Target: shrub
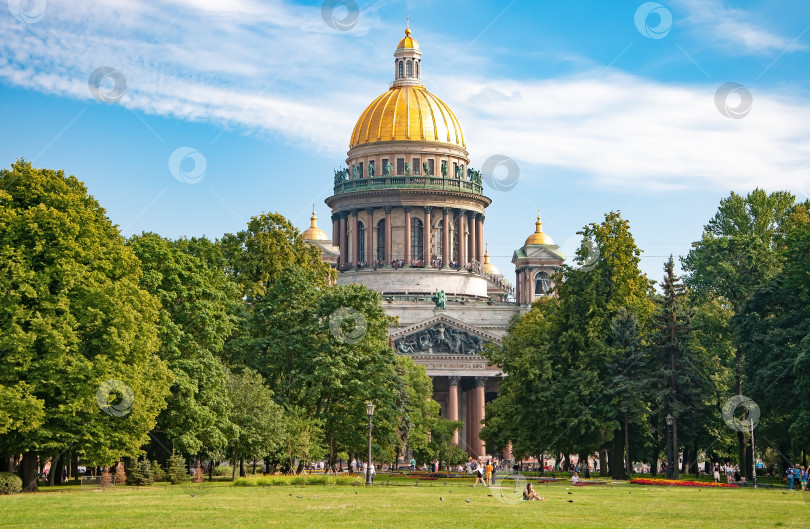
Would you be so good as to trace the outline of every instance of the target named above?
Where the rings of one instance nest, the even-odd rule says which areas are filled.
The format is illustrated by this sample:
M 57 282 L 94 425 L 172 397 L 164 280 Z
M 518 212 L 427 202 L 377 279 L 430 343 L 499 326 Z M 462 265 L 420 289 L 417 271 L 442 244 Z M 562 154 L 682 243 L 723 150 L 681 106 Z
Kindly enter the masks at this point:
M 127 480 L 126 472 L 125 471 L 124 465 L 120 460 L 117 464 L 114 476 L 114 485 L 125 485 Z
M 22 490 L 22 479 L 15 474 L 7 472 L 0 472 L 0 494 L 6 495 L 20 493 Z
M 204 476 L 201 465 L 199 461 L 197 461 L 194 467 L 194 471 L 193 480 L 194 483 L 202 483 L 204 479 Z
M 137 461 L 133 469 L 131 470 L 128 482 L 133 485 L 140 486 L 148 486 L 153 484 L 154 478 L 151 462 L 144 458 L 143 460 Z
M 166 474 L 163 469 L 157 461 L 151 461 L 151 469 L 154 482 L 155 481 L 164 481 L 166 478 Z
M 104 471 L 100 474 L 100 482 L 101 486 L 105 488 L 111 486 L 113 482 L 113 475 L 109 471 L 109 469 L 105 467 Z
M 180 455 L 172 455 L 168 461 L 168 470 L 167 472 L 169 481 L 173 484 L 180 484 L 188 482 L 189 476 L 186 467 L 186 461 L 184 457 Z

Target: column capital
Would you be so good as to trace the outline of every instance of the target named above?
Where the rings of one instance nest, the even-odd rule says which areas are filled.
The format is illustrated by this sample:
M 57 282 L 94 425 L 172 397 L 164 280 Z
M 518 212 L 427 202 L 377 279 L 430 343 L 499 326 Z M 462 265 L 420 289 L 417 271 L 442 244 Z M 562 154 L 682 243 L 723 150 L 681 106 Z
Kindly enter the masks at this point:
M 374 208 L 370 207 L 366 207 L 368 208 L 365 208 L 366 213 L 370 215 L 373 215 Z
M 433 206 L 423 206 L 425 213 L 429 214 L 433 208 Z
M 392 212 L 393 208 L 393 206 L 385 206 L 384 209 L 386 214 L 390 214 Z
M 451 213 L 452 209 L 453 208 L 447 207 L 443 207 L 442 210 L 443 214 L 448 215 Z
M 351 211 L 351 215 L 355 217 L 357 217 L 360 210 L 358 209 L 354 209 L 352 210 Z
M 474 378 L 476 388 L 477 387 L 485 387 L 488 379 L 490 377 L 482 376 L 478 376 Z
M 460 384 L 461 378 L 460 376 L 449 376 L 448 378 L 448 382 L 450 386 L 457 386 Z
M 331 217 L 331 219 L 333 222 L 338 220 L 340 219 L 340 215 L 338 214 L 332 214 Z
M 410 213 L 412 210 L 412 206 L 404 206 L 404 210 L 406 213 Z
M 480 219 L 481 223 L 484 223 L 485 219 L 485 215 L 484 214 L 480 214 Z

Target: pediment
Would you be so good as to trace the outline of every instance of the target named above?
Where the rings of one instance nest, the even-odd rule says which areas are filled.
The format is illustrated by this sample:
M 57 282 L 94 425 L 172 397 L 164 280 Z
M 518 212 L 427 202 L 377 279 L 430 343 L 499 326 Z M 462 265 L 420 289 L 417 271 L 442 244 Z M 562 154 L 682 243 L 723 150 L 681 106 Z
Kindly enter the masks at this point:
M 564 254 L 560 251 L 559 247 L 539 246 L 527 246 L 513 253 L 512 263 L 516 263 L 518 260 L 527 259 L 533 259 L 563 262 L 565 258 Z
M 408 327 L 394 331 L 390 334 L 397 354 L 414 355 L 480 355 L 485 344 L 491 342 L 500 344 L 500 339 L 495 335 L 483 330 L 476 328 L 445 314 L 440 314 Z

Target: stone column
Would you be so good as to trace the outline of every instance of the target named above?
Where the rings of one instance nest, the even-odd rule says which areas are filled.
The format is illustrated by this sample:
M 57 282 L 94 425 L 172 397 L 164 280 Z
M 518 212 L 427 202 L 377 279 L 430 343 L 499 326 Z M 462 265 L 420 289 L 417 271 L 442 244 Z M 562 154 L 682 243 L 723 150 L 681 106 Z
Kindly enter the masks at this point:
M 469 230 L 468 244 L 469 258 L 470 261 L 476 260 L 478 259 L 475 254 L 476 242 L 476 224 L 475 220 L 476 216 L 476 213 L 471 211 L 469 214 L 468 222 Z
M 483 457 L 485 454 L 485 447 L 483 442 L 479 436 L 482 426 L 481 422 L 485 417 L 485 387 L 488 377 L 475 377 L 475 400 L 473 412 L 473 443 L 474 441 L 473 450 L 477 455 L 477 457 Z
M 535 283 L 532 276 L 533 275 L 531 271 L 527 269 L 526 273 L 528 282 L 528 303 L 530 304 L 534 299 L 535 289 L 534 291 Z
M 351 258 L 353 267 L 357 268 L 358 264 L 359 256 L 359 248 L 358 225 L 358 210 L 351 210 Z
M 430 267 L 431 255 L 431 214 L 432 206 L 424 206 L 425 219 L 423 229 L 423 256 L 426 267 Z
M 450 249 L 451 245 L 450 236 L 450 216 L 451 208 L 447 207 L 443 207 L 443 235 L 442 260 L 442 268 L 447 268 L 450 260 Z
M 481 262 L 483 262 L 484 250 L 484 221 L 485 217 L 482 213 L 477 216 L 477 228 L 476 232 L 477 238 L 477 245 L 476 252 L 478 257 L 476 258 Z
M 515 289 L 515 298 L 518 304 L 521 304 L 521 286 L 520 282 L 521 280 L 519 270 L 514 273 L 516 274 Z
M 412 206 L 405 206 L 404 209 L 405 215 L 404 238 L 404 262 L 408 267 L 411 263 L 411 214 Z
M 386 218 L 385 219 L 385 266 L 390 266 L 392 258 L 392 254 L 391 250 L 392 248 L 391 233 L 392 233 L 391 226 L 391 216 L 392 206 L 386 206 L 385 209 Z
M 467 263 L 466 255 L 466 247 L 465 222 L 464 222 L 466 215 L 463 209 L 459 211 L 457 226 L 457 235 L 459 243 L 458 258 L 459 263 L 462 267 Z
M 373 244 L 373 235 L 376 228 L 375 228 L 373 220 L 373 208 L 366 208 L 367 217 L 366 238 L 366 243 L 365 258 L 366 262 L 374 261 L 377 258 Z
M 339 215 L 334 213 L 331 217 L 333 222 L 332 231 L 332 246 L 339 246 L 338 239 L 339 241 Z
M 461 377 L 456 376 L 452 376 L 448 377 L 449 389 L 447 415 L 447 419 L 453 421 L 459 421 L 459 386 Z M 454 430 L 452 441 L 453 445 L 458 445 L 459 441 L 459 435 L 458 430 Z
M 342 212 L 339 215 L 339 236 L 338 245 L 340 254 L 339 261 L 341 265 L 345 264 L 349 260 L 348 248 L 345 247 L 346 237 L 346 213 Z
M 474 450 L 475 444 L 475 438 L 473 418 L 473 411 L 475 407 L 475 400 L 476 394 L 474 390 L 470 390 L 464 393 L 466 400 L 466 415 L 465 419 L 466 433 L 466 446 L 468 453 L 477 459 L 478 455 Z

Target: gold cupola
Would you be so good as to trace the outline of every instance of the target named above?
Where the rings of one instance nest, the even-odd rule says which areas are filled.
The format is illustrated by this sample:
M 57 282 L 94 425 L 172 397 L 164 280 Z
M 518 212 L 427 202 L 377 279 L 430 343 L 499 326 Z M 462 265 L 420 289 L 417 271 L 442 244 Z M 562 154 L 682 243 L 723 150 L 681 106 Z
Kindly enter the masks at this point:
M 409 28 L 405 32 L 405 37 L 400 40 L 394 53 L 395 77 L 388 91 L 380 95 L 363 111 L 354 128 L 350 141 L 350 148 L 377 142 L 398 141 L 437 142 L 466 149 L 466 145 L 460 123 L 451 109 L 438 97 L 427 90 L 421 78 L 421 51 Z
M 500 273 L 496 266 L 490 262 L 490 255 L 486 247 L 484 258 L 483 268 L 483 272 L 486 274 L 499 275 Z
M 535 225 L 536 227 L 536 231 L 526 239 L 524 245 L 553 245 L 554 243 L 551 237 L 542 231 L 542 224 L 539 213 Z
M 310 227 L 302 233 L 302 238 L 306 241 L 310 241 L 314 240 L 321 241 L 325 241 L 330 240 L 326 233 L 321 230 L 317 225 L 317 217 L 313 208 L 312 215 L 310 219 L 311 223 Z

